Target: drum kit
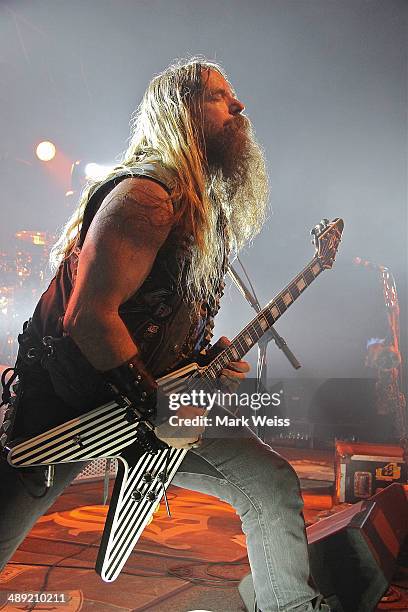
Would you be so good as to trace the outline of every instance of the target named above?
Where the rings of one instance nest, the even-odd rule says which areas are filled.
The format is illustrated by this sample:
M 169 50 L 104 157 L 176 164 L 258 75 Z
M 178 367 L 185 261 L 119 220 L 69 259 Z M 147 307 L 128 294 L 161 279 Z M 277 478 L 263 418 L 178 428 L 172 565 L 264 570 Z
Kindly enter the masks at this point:
M 45 232 L 22 230 L 15 233 L 13 244 L 8 251 L 0 250 L 0 364 L 5 364 L 9 366 L 14 364 L 18 346 L 17 337 L 21 331 L 23 323 L 31 314 L 51 275 L 48 263 L 49 251 L 55 237 Z M 0 365 L 0 371 L 4 367 Z

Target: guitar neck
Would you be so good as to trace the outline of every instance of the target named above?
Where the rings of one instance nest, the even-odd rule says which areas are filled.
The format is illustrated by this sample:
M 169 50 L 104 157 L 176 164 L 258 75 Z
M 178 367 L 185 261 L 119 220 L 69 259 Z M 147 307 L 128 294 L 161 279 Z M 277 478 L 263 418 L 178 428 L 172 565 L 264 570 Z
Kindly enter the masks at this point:
M 246 354 L 275 323 L 290 306 L 324 269 L 316 256 L 274 299 L 265 306 L 251 322 L 246 325 L 232 341 L 230 345 L 215 357 L 206 369 L 205 375 L 212 379 L 216 378 L 225 366 L 232 361 L 237 361 L 243 358 Z

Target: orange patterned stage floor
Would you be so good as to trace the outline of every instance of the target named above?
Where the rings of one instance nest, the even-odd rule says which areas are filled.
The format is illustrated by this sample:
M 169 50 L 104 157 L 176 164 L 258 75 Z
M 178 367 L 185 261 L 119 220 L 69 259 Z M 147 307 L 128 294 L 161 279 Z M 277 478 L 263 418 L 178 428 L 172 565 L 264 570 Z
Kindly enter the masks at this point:
M 84 481 L 69 487 L 45 516 L 39 520 L 0 577 L 0 610 L 5 612 L 39 610 L 50 612 L 119 612 L 123 611 L 186 612 L 193 610 L 208 610 L 212 612 L 239 612 L 244 610 L 237 588 L 238 583 L 249 571 L 245 541 L 238 518 L 231 507 L 215 498 L 172 486 L 169 490 L 169 500 L 173 518 L 167 518 L 163 504 L 153 522 L 148 526 L 118 579 L 113 583 L 105 584 L 93 570 L 107 509 L 100 502 L 102 495 L 102 483 Z M 331 453 L 307 450 L 281 449 L 295 467 L 301 479 L 305 506 L 305 517 L 308 524 L 340 509 L 332 506 L 333 463 Z M 23 603 L 7 603 L 6 596 L 9 592 L 37 592 L 41 590 L 66 594 L 67 603 L 39 603 L 33 607 Z M 408 610 L 408 604 L 404 607 L 395 607 L 399 602 L 391 602 L 380 610 Z

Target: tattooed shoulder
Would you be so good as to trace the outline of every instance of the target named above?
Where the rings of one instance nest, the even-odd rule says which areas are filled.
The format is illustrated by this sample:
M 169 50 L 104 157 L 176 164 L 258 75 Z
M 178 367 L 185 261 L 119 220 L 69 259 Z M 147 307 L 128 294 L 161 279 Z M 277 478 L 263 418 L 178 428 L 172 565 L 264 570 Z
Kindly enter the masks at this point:
M 103 202 L 98 214 L 101 219 L 110 217 L 119 222 L 128 222 L 133 224 L 135 222 L 144 226 L 156 227 L 171 226 L 173 222 L 174 214 L 172 202 L 168 194 L 162 186 L 152 180 L 139 178 L 130 178 L 124 180 L 116 187 L 110 193 Z

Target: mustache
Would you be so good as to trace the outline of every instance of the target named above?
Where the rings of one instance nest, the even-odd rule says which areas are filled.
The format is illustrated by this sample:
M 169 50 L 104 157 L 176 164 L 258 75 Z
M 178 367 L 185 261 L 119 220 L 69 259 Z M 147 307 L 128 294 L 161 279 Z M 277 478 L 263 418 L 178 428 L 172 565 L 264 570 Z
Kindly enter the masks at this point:
M 235 117 L 224 124 L 224 130 L 233 132 L 242 131 L 248 131 L 250 127 L 250 120 L 245 116 L 240 114 Z

